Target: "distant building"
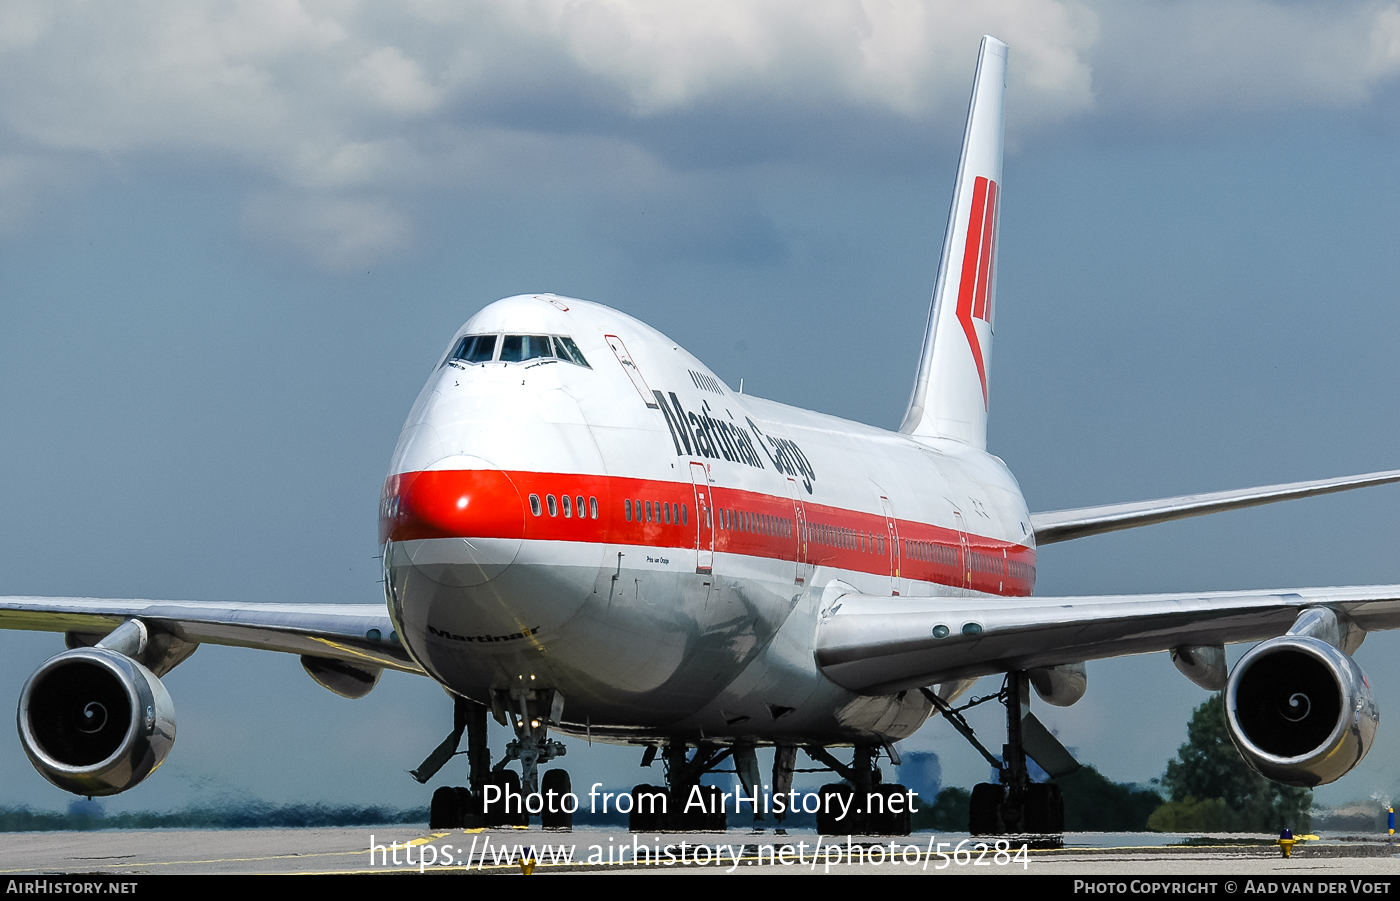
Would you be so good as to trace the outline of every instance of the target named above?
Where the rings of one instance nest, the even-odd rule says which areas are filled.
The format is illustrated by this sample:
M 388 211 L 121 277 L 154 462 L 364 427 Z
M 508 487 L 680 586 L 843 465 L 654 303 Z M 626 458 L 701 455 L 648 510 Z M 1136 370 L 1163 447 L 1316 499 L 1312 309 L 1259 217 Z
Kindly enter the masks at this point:
M 930 803 L 935 799 L 942 787 L 941 772 L 941 765 L 937 754 L 932 752 L 908 752 L 901 755 L 902 762 L 897 769 L 900 783 L 917 792 L 919 797 Z

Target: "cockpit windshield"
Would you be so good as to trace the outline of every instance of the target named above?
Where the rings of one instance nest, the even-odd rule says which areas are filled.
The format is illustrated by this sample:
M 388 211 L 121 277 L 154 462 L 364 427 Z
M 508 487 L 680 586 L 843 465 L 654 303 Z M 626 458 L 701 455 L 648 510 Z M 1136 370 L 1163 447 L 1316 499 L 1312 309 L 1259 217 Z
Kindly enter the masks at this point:
M 565 336 L 519 335 L 490 335 L 467 335 L 460 339 L 447 359 L 446 363 L 486 363 L 494 361 L 505 363 L 516 363 L 539 359 L 557 359 L 587 368 L 591 368 L 573 339 Z
M 554 356 L 549 336 L 505 335 L 501 349 L 500 362 L 521 362 L 533 359 Z
M 559 358 L 587 368 L 591 368 L 574 341 L 568 337 L 555 336 L 553 340 L 555 345 L 556 354 Z
M 493 359 L 498 335 L 470 335 L 462 338 L 448 359 L 472 363 L 489 362 Z

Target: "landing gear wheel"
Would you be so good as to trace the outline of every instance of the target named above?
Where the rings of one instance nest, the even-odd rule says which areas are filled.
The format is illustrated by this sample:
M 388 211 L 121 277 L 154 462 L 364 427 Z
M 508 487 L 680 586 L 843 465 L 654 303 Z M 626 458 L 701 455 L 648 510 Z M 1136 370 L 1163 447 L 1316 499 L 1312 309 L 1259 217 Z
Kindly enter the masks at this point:
M 883 799 L 883 811 L 879 802 L 871 805 L 871 809 L 866 814 L 866 833 L 872 835 L 901 836 L 909 835 L 912 830 L 912 813 L 904 806 L 908 796 L 908 788 L 899 784 L 883 784 L 872 787 L 868 794 L 872 796 L 877 795 Z
M 1027 788 L 1024 807 L 1024 819 L 1026 832 L 1043 835 L 1059 835 L 1063 833 L 1064 815 L 1064 806 L 1060 786 L 1052 783 L 1032 783 Z
M 632 807 L 629 813 L 629 831 L 634 833 L 663 831 L 663 822 L 662 811 L 658 809 L 654 799 L 657 794 L 663 799 L 667 799 L 667 792 L 665 788 L 648 784 L 638 784 L 632 790 L 631 795 Z
M 435 790 L 430 804 L 430 829 L 448 829 L 457 828 L 460 824 L 457 789 L 450 786 L 444 786 Z
M 483 819 L 481 815 L 481 802 L 479 796 L 473 794 L 468 787 L 455 787 L 457 798 L 458 827 L 470 829 L 483 827 Z
M 831 835 L 864 834 L 864 816 L 856 813 L 856 802 L 854 789 L 849 785 L 841 783 L 832 783 L 822 786 L 819 793 L 821 805 L 817 813 L 817 831 L 819 835 Z
M 546 829 L 572 830 L 573 813 L 562 809 L 564 800 L 571 792 L 571 781 L 567 771 L 560 769 L 551 769 L 544 774 L 541 788 L 544 804 L 541 814 L 541 826 Z
M 1001 784 L 981 783 L 974 787 L 970 800 L 969 823 L 969 831 L 972 836 L 1002 834 L 1000 811 L 1005 795 L 1005 789 Z
M 678 824 L 678 831 L 687 832 L 724 832 L 727 828 L 727 818 L 725 810 L 725 793 L 719 786 L 703 785 L 695 786 L 704 809 L 698 810 L 694 809 L 699 804 L 692 804 L 692 792 L 687 792 L 685 797 L 672 799 L 673 805 L 677 807 L 677 814 L 667 818 L 672 822 Z M 686 810 L 687 805 L 692 809 Z
M 528 826 L 528 815 L 524 812 L 520 778 L 514 771 L 508 770 L 493 771 L 486 780 L 486 786 L 497 786 L 500 790 L 498 799 L 493 799 L 488 809 L 483 810 L 483 820 L 486 827 L 503 827 Z

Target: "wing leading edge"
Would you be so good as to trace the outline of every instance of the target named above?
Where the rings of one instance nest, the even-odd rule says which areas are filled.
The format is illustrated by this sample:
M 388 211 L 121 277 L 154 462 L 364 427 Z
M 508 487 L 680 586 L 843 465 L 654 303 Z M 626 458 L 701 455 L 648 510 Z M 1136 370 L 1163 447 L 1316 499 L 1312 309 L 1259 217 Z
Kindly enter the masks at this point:
M 825 675 L 843 687 L 868 694 L 887 693 L 997 673 L 1194 646 L 1264 640 L 1287 633 L 1304 607 L 1326 606 L 1365 631 L 1400 628 L 1400 585 L 1113 596 L 998 598 L 990 605 L 985 598 L 904 598 L 847 594 L 831 603 L 817 630 L 815 659 Z
M 1286 500 L 1333 493 L 1400 481 L 1400 469 L 1352 476 L 1198 494 L 1118 504 L 1071 509 L 1031 514 L 1031 522 L 1037 546 L 1185 518 L 1262 505 Z
M 128 619 L 139 619 L 147 625 L 191 643 L 256 648 L 393 669 L 422 675 L 397 638 L 385 607 L 378 605 L 266 604 L 157 600 L 30 597 L 1 597 L 0 602 L 0 629 L 107 634 Z

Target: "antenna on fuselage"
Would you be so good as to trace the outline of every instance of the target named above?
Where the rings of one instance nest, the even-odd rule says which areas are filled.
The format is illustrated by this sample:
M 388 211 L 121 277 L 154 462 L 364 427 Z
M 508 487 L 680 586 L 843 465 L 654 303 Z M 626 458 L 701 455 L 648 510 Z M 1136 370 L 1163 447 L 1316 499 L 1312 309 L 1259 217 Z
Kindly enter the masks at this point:
M 916 437 L 951 438 L 985 449 L 989 394 L 988 383 L 995 304 L 995 272 L 1004 135 L 1004 103 L 1007 45 L 990 36 L 983 36 L 949 218 L 919 366 L 910 402 L 900 432 Z

